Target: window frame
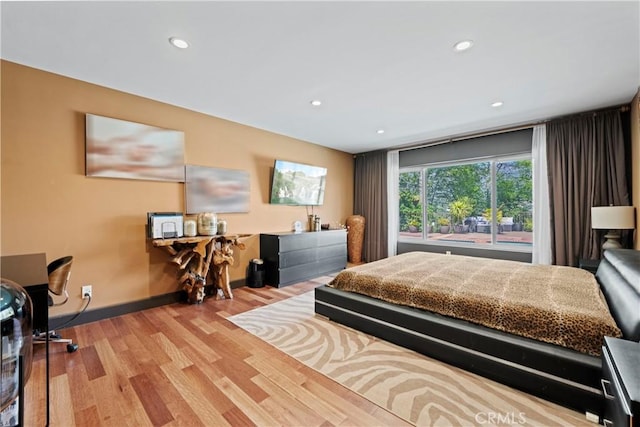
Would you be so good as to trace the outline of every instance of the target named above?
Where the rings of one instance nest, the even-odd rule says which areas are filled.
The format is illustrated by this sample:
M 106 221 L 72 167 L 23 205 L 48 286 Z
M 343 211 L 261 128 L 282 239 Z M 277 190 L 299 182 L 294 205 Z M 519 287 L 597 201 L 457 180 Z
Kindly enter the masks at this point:
M 531 245 L 519 246 L 497 242 L 498 227 L 491 227 L 491 243 L 481 245 L 452 241 L 441 241 L 427 238 L 427 218 L 428 206 L 426 206 L 426 182 L 427 168 L 459 166 L 486 162 L 490 162 L 490 182 L 492 217 L 492 224 L 496 223 L 497 208 L 495 209 L 497 202 L 497 163 L 525 160 L 533 161 L 533 157 L 531 152 L 508 154 L 430 163 L 420 165 L 414 165 L 399 168 L 399 174 L 419 171 L 421 175 L 421 181 L 420 202 L 422 206 L 422 237 L 408 237 L 400 235 L 400 229 L 397 230 L 397 239 L 398 243 L 404 243 L 433 246 L 471 248 L 479 250 L 487 250 L 529 253 L 533 252 L 533 240 Z M 532 193 L 532 210 L 534 210 Z

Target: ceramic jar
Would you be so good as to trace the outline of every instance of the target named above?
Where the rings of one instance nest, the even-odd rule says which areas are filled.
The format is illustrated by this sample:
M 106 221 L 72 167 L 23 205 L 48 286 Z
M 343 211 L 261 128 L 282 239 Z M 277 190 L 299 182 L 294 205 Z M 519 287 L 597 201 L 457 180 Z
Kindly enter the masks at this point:
M 184 223 L 184 236 L 189 237 L 193 237 L 197 235 L 197 225 L 195 220 L 186 220 Z
M 209 236 L 216 235 L 217 231 L 217 215 L 214 213 L 200 213 L 197 217 L 197 227 L 199 235 L 204 235 Z
M 219 219 L 217 225 L 217 233 L 218 235 L 222 235 L 226 234 L 227 230 L 227 221 L 222 219 Z

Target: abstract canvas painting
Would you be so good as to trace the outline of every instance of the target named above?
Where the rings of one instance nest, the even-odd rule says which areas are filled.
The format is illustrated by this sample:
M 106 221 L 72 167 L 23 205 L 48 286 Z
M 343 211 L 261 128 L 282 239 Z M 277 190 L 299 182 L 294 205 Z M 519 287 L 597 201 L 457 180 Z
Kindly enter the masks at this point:
M 184 182 L 184 132 L 90 114 L 86 114 L 86 175 L 90 176 L 164 181 Z
M 195 214 L 203 212 L 224 213 L 237 213 L 249 211 L 249 173 L 241 170 L 224 169 L 192 165 L 185 165 L 185 178 L 186 208 L 187 214 Z

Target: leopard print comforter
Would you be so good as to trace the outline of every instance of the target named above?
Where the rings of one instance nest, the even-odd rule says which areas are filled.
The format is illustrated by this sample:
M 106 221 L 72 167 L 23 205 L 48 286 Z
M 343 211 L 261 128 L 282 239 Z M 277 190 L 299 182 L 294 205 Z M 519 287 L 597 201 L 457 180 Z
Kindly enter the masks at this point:
M 562 346 L 595 356 L 600 354 L 604 336 L 620 337 L 621 333 L 610 313 L 593 274 L 587 271 L 570 267 L 539 265 L 511 261 L 421 252 L 413 252 L 343 270 L 328 285 L 346 291 L 356 292 L 393 303 L 414 307 L 465 320 L 517 335 Z

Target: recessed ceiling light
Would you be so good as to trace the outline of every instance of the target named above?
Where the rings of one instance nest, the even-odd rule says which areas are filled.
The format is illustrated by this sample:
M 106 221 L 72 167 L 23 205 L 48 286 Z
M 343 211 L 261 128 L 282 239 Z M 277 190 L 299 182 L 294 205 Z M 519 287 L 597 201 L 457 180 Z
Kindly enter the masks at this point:
M 473 45 L 473 41 L 471 40 L 463 40 L 458 42 L 454 45 L 454 49 L 456 52 L 460 52 L 465 51 L 472 47 Z
M 500 107 L 504 104 L 503 103 L 502 101 L 496 101 L 492 103 L 491 106 L 495 108 Z
M 385 130 L 383 129 L 378 129 L 377 132 L 377 134 L 384 134 L 385 132 Z
M 311 105 L 316 106 L 320 106 L 322 103 L 322 101 L 318 100 L 313 100 L 309 103 L 311 103 Z
M 189 47 L 189 43 L 186 41 L 182 39 L 175 37 L 171 37 L 170 39 L 169 37 L 169 42 L 174 46 L 181 49 L 185 49 Z

